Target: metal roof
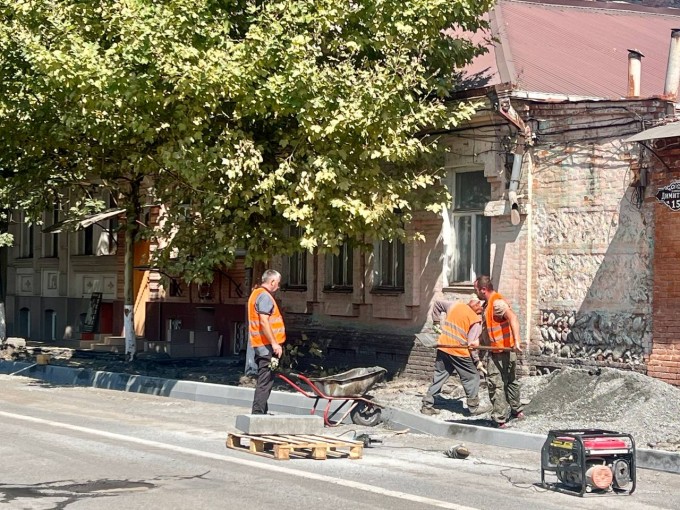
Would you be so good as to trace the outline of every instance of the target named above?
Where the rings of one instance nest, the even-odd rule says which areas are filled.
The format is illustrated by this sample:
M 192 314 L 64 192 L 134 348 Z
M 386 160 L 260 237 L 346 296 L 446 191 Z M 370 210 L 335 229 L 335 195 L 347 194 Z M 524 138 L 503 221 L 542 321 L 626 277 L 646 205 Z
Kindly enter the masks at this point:
M 625 98 L 628 91 L 628 48 L 642 52 L 641 97 L 662 96 L 672 29 L 680 27 L 680 10 L 671 8 L 654 8 L 622 3 L 569 0 L 538 1 L 532 0 L 499 0 L 490 14 L 492 33 L 497 41 L 486 55 L 478 58 L 464 70 L 466 80 L 465 87 L 510 84 L 513 89 L 538 93 L 609 99 Z M 480 42 L 489 35 L 477 33 L 473 38 Z
M 680 137 L 680 121 L 668 124 L 651 128 L 636 134 L 626 139 L 625 142 L 645 141 L 646 140 L 675 137 Z

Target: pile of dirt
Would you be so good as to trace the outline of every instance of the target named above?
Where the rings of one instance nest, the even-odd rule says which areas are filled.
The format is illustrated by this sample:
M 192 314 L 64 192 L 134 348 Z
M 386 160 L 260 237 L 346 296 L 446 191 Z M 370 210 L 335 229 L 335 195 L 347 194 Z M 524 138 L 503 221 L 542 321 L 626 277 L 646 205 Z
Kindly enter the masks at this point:
M 530 395 L 523 394 L 523 398 L 530 397 L 530 401 L 525 408 L 526 419 L 512 423 L 514 429 L 535 433 L 546 433 L 552 429 L 596 428 L 631 434 L 640 447 L 655 447 L 674 450 L 680 450 L 680 389 L 664 382 L 638 373 L 605 368 L 594 370 L 566 368 L 549 375 L 527 380 L 533 387 Z

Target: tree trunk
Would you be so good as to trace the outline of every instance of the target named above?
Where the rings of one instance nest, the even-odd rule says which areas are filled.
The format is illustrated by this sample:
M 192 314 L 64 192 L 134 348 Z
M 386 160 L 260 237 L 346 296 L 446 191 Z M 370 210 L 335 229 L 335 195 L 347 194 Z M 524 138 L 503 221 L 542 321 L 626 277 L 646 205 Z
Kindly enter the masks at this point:
M 4 301 L 0 303 L 0 344 L 4 342 L 7 338 L 6 333 L 6 324 L 5 305 Z
M 133 229 L 128 225 L 125 232 L 125 249 L 124 282 L 124 321 L 125 343 L 125 353 L 127 361 L 132 361 L 136 353 L 136 336 L 134 326 L 134 282 L 133 275 L 134 253 L 134 236 Z
M 125 242 L 124 271 L 124 320 L 125 342 L 125 352 L 126 360 L 130 361 L 134 360 L 137 350 L 136 341 L 136 335 L 134 321 L 134 307 L 135 303 L 134 286 L 134 277 L 135 243 L 138 230 L 138 220 L 141 212 L 140 195 L 140 189 L 141 179 L 132 180 L 126 217 Z

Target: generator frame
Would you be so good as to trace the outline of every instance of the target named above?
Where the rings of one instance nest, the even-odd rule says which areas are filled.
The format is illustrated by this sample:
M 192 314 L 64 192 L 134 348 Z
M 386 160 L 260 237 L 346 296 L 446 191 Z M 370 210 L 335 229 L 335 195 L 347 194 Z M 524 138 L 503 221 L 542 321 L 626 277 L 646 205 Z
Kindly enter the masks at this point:
M 635 441 L 630 434 L 600 429 L 569 429 L 567 430 L 550 430 L 541 451 L 541 484 L 544 488 L 558 492 L 581 496 L 631 495 L 636 488 Z M 590 449 L 586 447 L 585 441 L 599 438 L 626 439 L 630 446 L 626 448 L 626 452 L 617 451 L 614 455 L 627 461 L 629 465 L 630 480 L 631 488 L 620 488 L 612 490 L 592 492 L 588 487 L 586 474 L 588 470 L 588 459 L 611 455 L 607 450 Z M 560 438 L 567 438 L 573 441 L 573 446 L 578 462 L 570 466 L 561 466 L 550 462 L 550 452 L 553 441 L 564 440 Z M 581 482 L 580 488 L 570 485 L 559 480 L 558 470 L 564 472 L 579 473 Z M 545 478 L 546 472 L 552 472 L 558 480 L 557 482 L 547 482 Z

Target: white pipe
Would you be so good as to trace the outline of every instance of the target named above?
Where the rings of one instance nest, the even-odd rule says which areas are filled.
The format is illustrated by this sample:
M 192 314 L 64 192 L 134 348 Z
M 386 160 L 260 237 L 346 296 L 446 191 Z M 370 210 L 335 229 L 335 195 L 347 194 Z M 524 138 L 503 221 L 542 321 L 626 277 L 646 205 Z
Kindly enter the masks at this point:
M 676 99 L 677 95 L 680 78 L 680 29 L 671 29 L 671 41 L 669 51 L 666 76 L 664 90 L 664 95 L 672 99 Z
M 517 201 L 517 190 L 519 186 L 523 155 L 515 152 L 514 156 L 509 188 L 508 193 L 508 201 L 510 202 L 511 212 L 511 221 L 512 225 L 518 225 L 520 221 L 519 208 Z
M 632 97 L 635 98 L 640 96 L 641 76 L 641 59 L 644 55 L 638 51 L 633 49 L 629 49 L 628 58 L 628 97 Z

